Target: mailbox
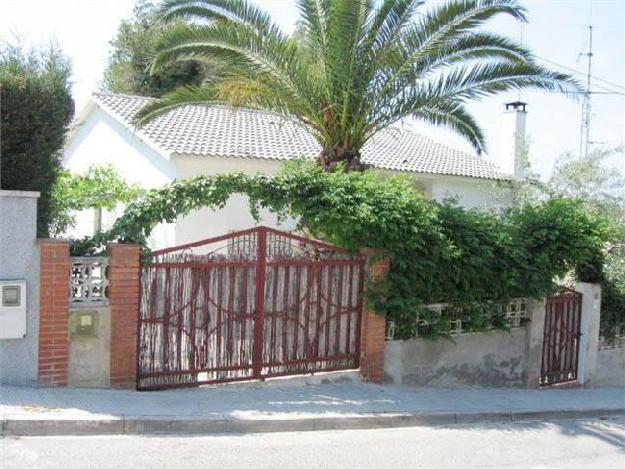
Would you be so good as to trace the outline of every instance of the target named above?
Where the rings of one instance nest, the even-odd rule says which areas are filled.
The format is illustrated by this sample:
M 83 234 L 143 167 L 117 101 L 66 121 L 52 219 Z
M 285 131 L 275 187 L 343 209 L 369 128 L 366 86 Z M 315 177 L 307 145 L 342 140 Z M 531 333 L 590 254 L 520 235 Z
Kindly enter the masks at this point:
M 70 338 L 74 339 L 79 338 L 92 338 L 97 337 L 98 316 L 97 311 L 89 310 L 85 311 L 82 310 L 78 311 L 70 311 Z
M 22 338 L 26 336 L 26 282 L 22 280 L 2 280 L 0 283 L 0 339 L 11 339 Z

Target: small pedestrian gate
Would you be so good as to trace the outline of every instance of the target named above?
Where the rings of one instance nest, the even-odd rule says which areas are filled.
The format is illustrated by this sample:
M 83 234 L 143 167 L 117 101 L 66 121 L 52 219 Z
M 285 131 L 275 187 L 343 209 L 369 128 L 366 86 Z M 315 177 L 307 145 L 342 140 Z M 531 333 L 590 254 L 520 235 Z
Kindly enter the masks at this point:
M 554 296 L 547 299 L 544 332 L 542 362 L 540 385 L 545 386 L 577 381 L 577 374 L 580 336 L 582 294 L 568 288 L 563 288 Z
M 143 266 L 138 338 L 137 388 L 142 390 L 196 385 L 334 370 L 359 368 L 360 334 L 363 299 L 365 257 L 328 244 L 265 227 L 259 227 L 198 242 L 153 252 L 149 262 Z

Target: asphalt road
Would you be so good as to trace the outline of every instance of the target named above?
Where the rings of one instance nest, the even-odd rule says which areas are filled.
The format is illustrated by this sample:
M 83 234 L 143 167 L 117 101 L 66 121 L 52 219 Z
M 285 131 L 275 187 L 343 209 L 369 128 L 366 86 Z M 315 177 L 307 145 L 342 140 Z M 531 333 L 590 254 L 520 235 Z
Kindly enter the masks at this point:
M 470 468 L 505 467 L 625 468 L 625 417 L 603 420 L 584 420 L 549 422 L 527 422 L 415 428 L 210 436 L 162 436 L 56 437 L 0 438 L 0 465 L 2 469 L 39 467 L 68 469 L 77 468 L 137 468 L 282 467 L 288 468 L 305 467 L 456 467 Z

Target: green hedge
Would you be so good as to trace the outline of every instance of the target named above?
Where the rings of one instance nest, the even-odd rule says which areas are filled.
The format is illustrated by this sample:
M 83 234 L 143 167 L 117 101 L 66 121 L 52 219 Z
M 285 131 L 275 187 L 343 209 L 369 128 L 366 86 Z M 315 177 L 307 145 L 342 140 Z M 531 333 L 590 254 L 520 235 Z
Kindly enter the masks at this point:
M 542 297 L 552 289 L 553 279 L 572 271 L 599 273 L 603 262 L 603 246 L 611 234 L 610 226 L 599 217 L 584 210 L 583 205 L 572 199 L 557 198 L 511 210 L 501 215 L 477 210 L 465 210 L 449 202 L 440 203 L 428 200 L 415 189 L 413 180 L 407 177 L 383 177 L 371 172 L 326 172 L 314 165 L 296 163 L 277 176 L 227 174 L 183 180 L 161 189 L 151 191 L 142 199 L 130 205 L 111 231 L 76 245 L 83 252 L 111 240 L 144 243 L 154 226 L 161 222 L 171 222 L 199 207 L 222 208 L 232 193 L 244 193 L 250 196 L 253 214 L 261 206 L 283 215 L 299 218 L 300 227 L 313 235 L 353 250 L 365 247 L 385 249 L 393 261 L 387 281 L 372 288 L 374 300 L 384 295 L 389 300 L 377 303 L 377 309 L 396 323 L 398 337 L 411 335 L 415 315 L 428 303 L 443 302 L 461 306 L 487 301 L 502 302 L 517 297 Z M 444 332 L 433 330 L 434 335 Z
M 56 49 L 26 52 L 18 47 L 5 45 L 0 47 L 0 140 L 1 188 L 6 189 L 40 191 L 38 203 L 37 232 L 40 237 L 48 237 L 48 225 L 52 222 L 54 208 L 51 196 L 51 190 L 60 171 L 60 159 L 67 129 L 74 112 L 74 104 L 71 97 L 69 80 L 70 68 L 66 58 Z

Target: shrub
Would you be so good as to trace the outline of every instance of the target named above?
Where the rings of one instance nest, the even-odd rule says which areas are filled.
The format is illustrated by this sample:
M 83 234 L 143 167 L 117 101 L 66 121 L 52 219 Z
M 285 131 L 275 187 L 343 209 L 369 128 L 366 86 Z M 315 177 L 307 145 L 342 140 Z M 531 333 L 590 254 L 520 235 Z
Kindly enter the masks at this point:
M 601 312 L 600 335 L 605 338 L 610 339 L 617 335 L 625 334 L 625 244 L 611 246 L 607 256 L 602 279 L 602 303 Z
M 52 208 L 51 190 L 60 170 L 60 154 L 67 129 L 74 112 L 74 104 L 71 97 L 69 81 L 70 67 L 67 59 L 55 48 L 26 52 L 18 46 L 4 45 L 0 50 L 0 142 L 1 188 L 6 189 L 39 191 L 37 226 L 38 236 L 48 237 L 48 226 L 52 218 Z
M 66 232 L 68 228 L 73 227 L 75 223 L 75 212 L 89 208 L 113 210 L 120 203 L 127 203 L 135 199 L 144 192 L 138 185 L 130 185 L 118 174 L 112 166 L 93 166 L 84 174 L 73 174 L 66 170 L 61 170 L 52 190 L 52 208 L 50 232 L 55 236 Z
M 610 234 L 609 226 L 599 217 L 585 211 L 583 205 L 574 199 L 558 198 L 512 210 L 500 215 L 461 208 L 450 202 L 440 203 L 426 199 L 418 192 L 408 177 L 383 177 L 371 172 L 326 172 L 317 166 L 294 164 L 274 178 L 261 175 L 229 174 L 183 180 L 158 190 L 150 191 L 146 197 L 131 204 L 110 232 L 88 241 L 92 245 L 111 240 L 144 243 L 152 228 L 160 222 L 170 222 L 198 207 L 223 207 L 232 193 L 249 194 L 254 214 L 260 205 L 282 215 L 298 218 L 300 228 L 315 236 L 354 250 L 364 247 L 385 249 L 391 258 L 391 272 L 383 285 L 374 286 L 375 292 L 389 297 L 385 303 L 377 302 L 379 310 L 396 323 L 398 337 L 410 336 L 415 318 L 426 303 L 445 302 L 460 306 L 489 301 L 502 302 L 515 297 L 541 297 L 550 292 L 555 277 L 562 276 L 570 270 L 592 269 L 600 273 L 603 260 L 603 247 Z M 433 330 L 433 336 L 444 332 L 442 322 L 440 328 Z M 476 317 L 475 324 L 484 322 Z

